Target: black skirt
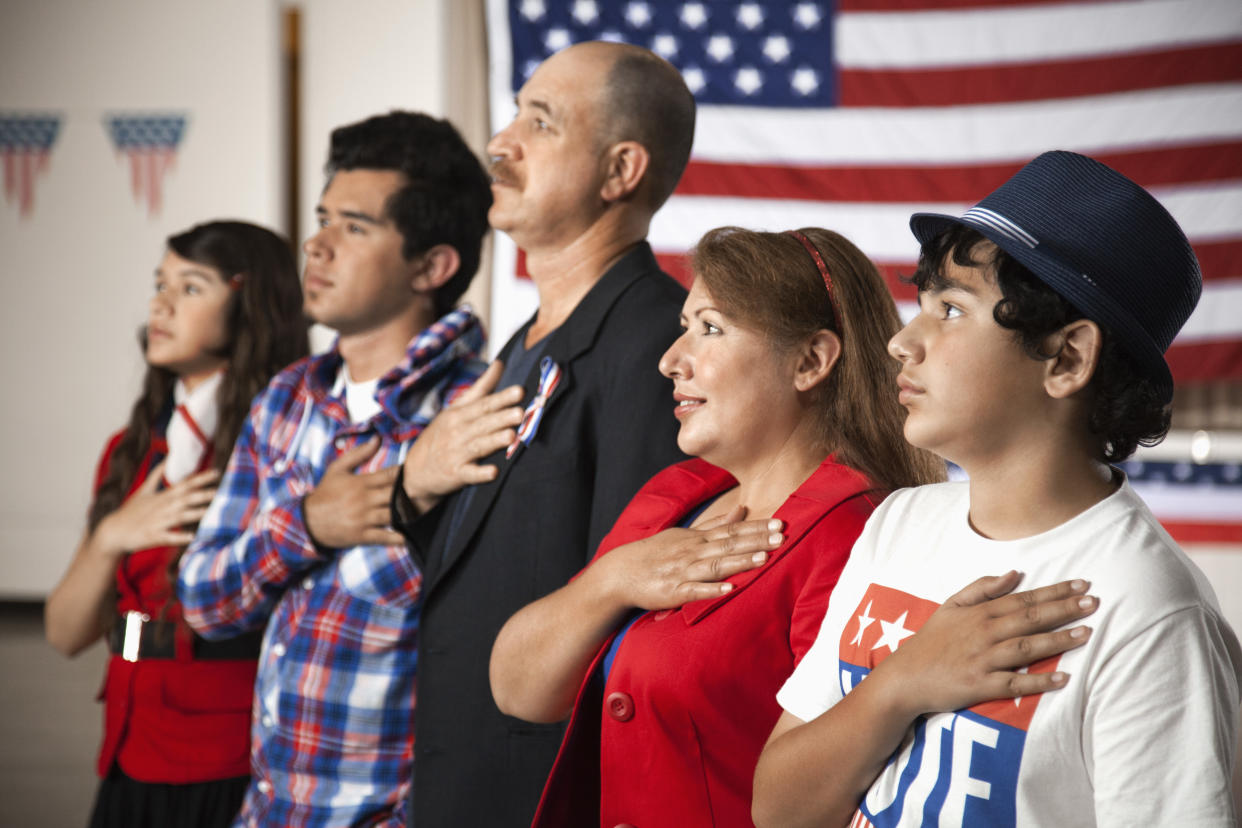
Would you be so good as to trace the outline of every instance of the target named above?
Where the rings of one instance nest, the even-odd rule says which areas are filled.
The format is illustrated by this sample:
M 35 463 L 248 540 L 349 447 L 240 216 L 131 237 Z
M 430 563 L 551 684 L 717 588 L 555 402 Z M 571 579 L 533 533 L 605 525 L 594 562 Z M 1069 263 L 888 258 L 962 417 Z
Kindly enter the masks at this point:
M 249 780 L 248 776 L 198 783 L 182 784 L 147 783 L 129 777 L 114 763 L 109 773 L 101 782 L 89 824 L 90 828 L 229 828 L 240 809 Z

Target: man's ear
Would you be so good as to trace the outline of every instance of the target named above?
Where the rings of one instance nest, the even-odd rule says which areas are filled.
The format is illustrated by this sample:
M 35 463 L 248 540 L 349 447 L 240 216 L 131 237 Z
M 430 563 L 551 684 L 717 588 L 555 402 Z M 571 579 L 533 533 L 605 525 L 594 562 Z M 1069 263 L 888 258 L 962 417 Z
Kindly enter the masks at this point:
M 1049 396 L 1059 399 L 1068 398 L 1088 385 L 1095 372 L 1103 345 L 1102 334 L 1097 324 L 1087 319 L 1081 319 L 1070 323 L 1051 336 L 1046 344 L 1056 355 L 1047 361 L 1044 385 Z
M 457 273 L 461 262 L 459 253 L 453 246 L 446 244 L 437 244 L 415 257 L 410 263 L 413 269 L 410 281 L 410 288 L 417 293 L 431 293 L 443 285 Z
M 636 141 L 623 141 L 615 144 L 606 152 L 604 159 L 604 178 L 601 188 L 601 198 L 607 202 L 619 201 L 630 196 L 640 187 L 650 163 L 650 155 L 647 149 Z
M 837 334 L 825 329 L 820 329 L 803 346 L 795 369 L 794 382 L 796 390 L 803 392 L 810 390 L 827 379 L 841 355 L 842 349 L 841 340 Z

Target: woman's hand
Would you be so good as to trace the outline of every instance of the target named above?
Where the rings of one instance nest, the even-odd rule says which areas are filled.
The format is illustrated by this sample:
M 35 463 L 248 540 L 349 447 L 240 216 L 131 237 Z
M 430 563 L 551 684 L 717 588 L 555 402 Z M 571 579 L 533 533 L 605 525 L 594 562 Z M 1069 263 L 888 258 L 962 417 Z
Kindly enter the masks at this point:
M 900 675 L 900 680 L 891 681 L 902 701 L 903 715 L 912 719 L 922 714 L 962 709 L 989 700 L 1036 694 L 1063 686 L 1069 678 L 1064 672 L 1028 673 L 1019 671 L 1042 659 L 1079 647 L 1088 641 L 1091 630 L 1083 624 L 1066 629 L 1057 629 L 1093 613 L 1099 600 L 1085 594 L 1090 585 L 1081 579 L 1012 594 L 1022 575 L 1012 571 L 1001 576 L 980 578 L 944 602 L 920 629 L 872 672 Z
M 118 558 L 125 553 L 157 546 L 181 546 L 189 543 L 195 537 L 192 529 L 203 516 L 215 493 L 220 473 L 214 469 L 198 473 L 162 490 L 156 490 L 162 477 L 163 462 L 151 470 L 143 484 L 118 508 L 99 523 L 91 540 L 99 553 Z
M 658 610 L 675 608 L 697 600 L 717 597 L 731 590 L 733 585 L 723 581 L 730 576 L 758 567 L 768 560 L 768 554 L 783 542 L 782 521 L 772 519 L 744 521 L 745 509 L 739 506 L 723 516 L 695 528 L 670 528 L 645 539 L 618 547 L 595 562 L 581 577 L 595 579 L 614 600 L 627 608 Z

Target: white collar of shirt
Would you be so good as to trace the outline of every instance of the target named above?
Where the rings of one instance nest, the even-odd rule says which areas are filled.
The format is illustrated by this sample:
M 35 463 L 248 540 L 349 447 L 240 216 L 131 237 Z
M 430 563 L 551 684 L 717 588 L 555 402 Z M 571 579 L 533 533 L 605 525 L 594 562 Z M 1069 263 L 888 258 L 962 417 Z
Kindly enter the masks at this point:
M 174 388 L 174 411 L 166 431 L 168 451 L 162 475 L 168 484 L 174 484 L 194 473 L 198 468 L 211 443 L 217 426 L 219 411 L 217 399 L 218 390 L 223 377 L 223 371 L 218 371 L 188 392 L 182 379 L 178 379 Z
M 333 396 L 340 397 L 344 392 L 344 401 L 352 423 L 365 422 L 380 412 L 382 407 L 375 397 L 379 378 L 363 382 L 353 381 L 349 374 L 347 365 L 342 363 L 332 392 Z

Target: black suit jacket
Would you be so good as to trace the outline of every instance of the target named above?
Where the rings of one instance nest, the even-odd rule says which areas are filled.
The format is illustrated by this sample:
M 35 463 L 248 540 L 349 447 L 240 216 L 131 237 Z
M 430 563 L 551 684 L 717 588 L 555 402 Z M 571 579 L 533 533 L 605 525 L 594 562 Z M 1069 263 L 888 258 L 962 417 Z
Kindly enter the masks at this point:
M 677 448 L 671 382 L 657 372 L 658 359 L 680 332 L 678 316 L 686 291 L 660 270 L 647 243 L 640 243 L 610 268 L 548 340 L 543 355 L 557 361 L 564 374 L 548 401 L 535 437 L 506 460 L 504 450 L 486 460 L 501 469 L 496 481 L 476 487 L 451 547 L 443 544 L 457 494 L 423 517 L 413 517 L 398 482 L 394 504 L 394 525 L 405 534 L 424 571 L 424 604 L 420 623 L 414 781 L 409 814 L 417 828 L 528 826 L 562 737 L 563 725 L 534 725 L 500 714 L 493 700 L 487 675 L 491 648 L 500 627 L 517 610 L 563 585 L 586 564 L 632 495 L 657 471 L 684 458 Z M 525 382 L 527 402 L 533 398 L 540 377 L 537 365 Z M 500 352 L 503 359 L 525 327 Z

